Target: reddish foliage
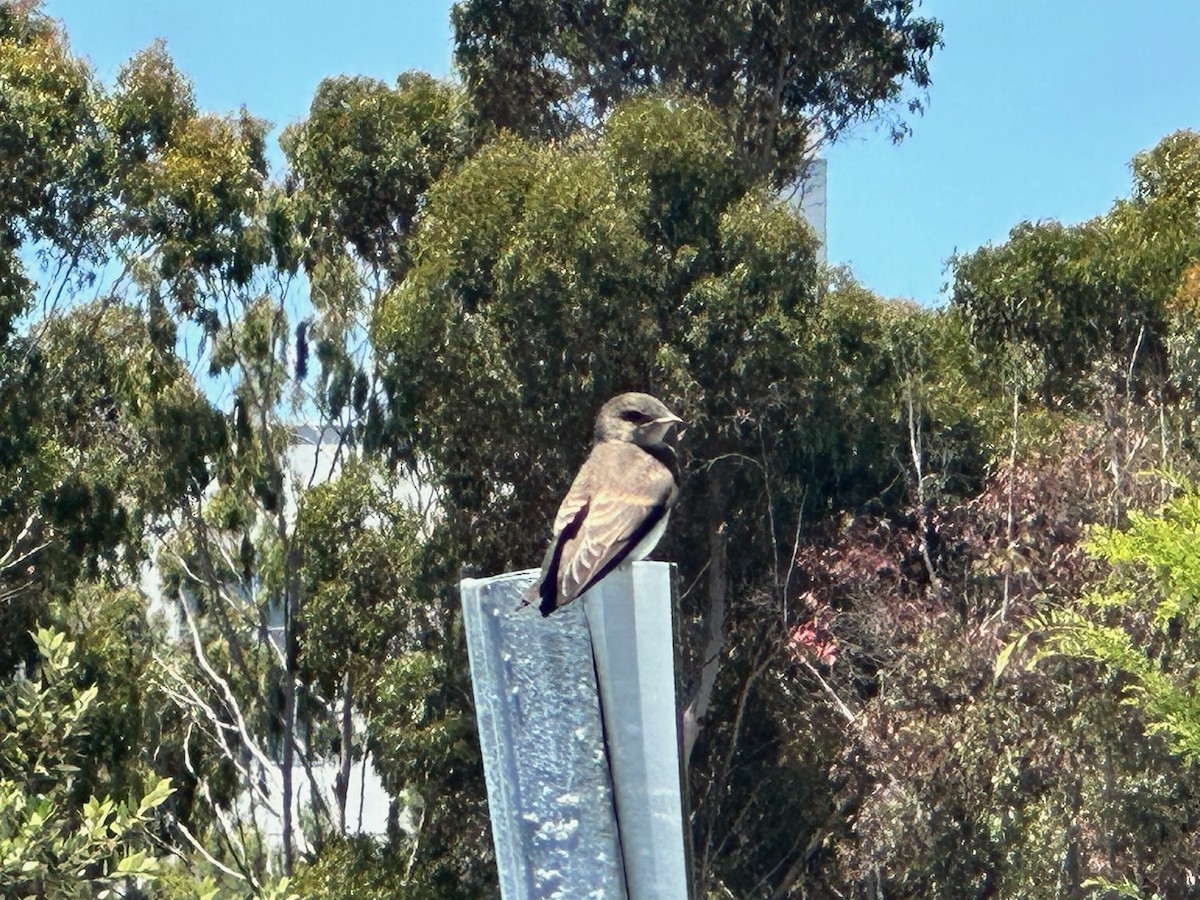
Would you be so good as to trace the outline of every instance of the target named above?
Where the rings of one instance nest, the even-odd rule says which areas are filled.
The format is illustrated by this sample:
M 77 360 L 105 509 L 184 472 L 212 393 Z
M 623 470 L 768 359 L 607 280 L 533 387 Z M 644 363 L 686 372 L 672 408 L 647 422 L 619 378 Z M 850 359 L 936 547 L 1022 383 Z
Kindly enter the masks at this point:
M 826 608 L 817 613 L 812 619 L 797 625 L 791 629 L 788 642 L 789 652 L 798 660 L 805 654 L 810 655 L 823 664 L 831 666 L 835 663 L 839 653 L 838 641 L 830 626 L 833 616 L 832 610 Z
M 845 517 L 824 534 L 810 536 L 810 543 L 799 548 L 796 557 L 799 619 L 792 633 L 792 644 L 796 641 L 796 629 L 810 629 L 812 646 L 846 644 L 855 657 L 903 641 L 903 633 L 928 623 L 930 614 L 938 614 L 928 595 L 929 577 L 921 557 L 920 534 L 915 517 L 888 519 L 866 514 Z
M 1100 565 L 1081 548 L 1090 524 L 1120 522 L 1128 508 L 1153 505 L 1161 480 L 1140 476 L 1156 463 L 1143 431 L 1082 425 L 1068 429 L 1056 447 L 997 471 L 976 496 L 922 514 L 915 506 L 889 517 L 868 514 L 848 515 L 808 535 L 808 542 L 796 551 L 788 645 L 793 655 L 801 648 L 823 662 L 845 653 L 871 670 L 895 657 L 946 616 L 952 616 L 973 634 L 972 642 L 991 637 L 982 653 L 994 653 L 1000 640 L 993 619 L 1003 608 L 1006 620 L 1018 622 L 1038 606 L 1073 597 L 1099 573 Z M 927 551 L 934 573 L 924 564 Z
M 1138 428 L 1089 425 L 1066 427 L 1055 446 L 996 469 L 978 494 L 921 510 L 915 503 L 886 517 L 859 512 L 813 528 L 795 554 L 787 645 L 791 660 L 841 661 L 813 690 L 817 698 L 835 692 L 856 714 L 850 729 L 838 718 L 808 720 L 812 734 L 835 734 L 839 749 L 828 773 L 840 799 L 826 827 L 841 849 L 826 860 L 816 848 L 808 859 L 810 873 L 820 870 L 865 884 L 884 873 L 895 896 L 929 896 L 934 882 L 904 882 L 913 872 L 930 871 L 960 887 L 957 896 L 982 895 L 980 887 L 1010 868 L 1004 855 L 1023 839 L 1023 824 L 1045 805 L 1072 815 L 1080 854 L 1113 850 L 1100 823 L 1118 820 L 1129 829 L 1143 813 L 1109 809 L 1090 818 L 1083 812 L 1106 798 L 1111 771 L 1135 784 L 1143 767 L 1171 765 L 1139 731 L 1140 725 L 1120 704 L 1120 692 L 1081 662 L 1060 662 L 1053 670 L 1013 671 L 997 682 L 995 660 L 1004 643 L 1023 629 L 1026 615 L 1057 604 L 1072 602 L 1102 571 L 1102 565 L 1082 550 L 1091 523 L 1120 524 L 1128 509 L 1154 507 L 1162 498 L 1162 480 L 1144 475 L 1158 466 L 1160 450 Z M 908 831 L 897 823 L 918 813 L 926 817 L 928 832 Z M 1031 861 L 1039 846 L 1032 840 L 1021 849 L 1031 872 L 1056 861 Z M 1180 820 L 1191 823 L 1192 800 L 1180 799 Z M 1119 861 L 1088 870 L 1120 872 Z M 812 679 L 796 671 L 792 683 L 812 685 Z M 1079 734 L 1097 735 L 1095 743 L 1080 742 Z M 1093 791 L 1088 804 L 1077 799 L 1085 789 Z
M 932 520 L 940 539 L 940 565 L 966 604 L 965 611 L 995 612 L 1007 592 L 1008 614 L 1019 618 L 1041 603 L 1058 601 L 1076 596 L 1083 586 L 1099 574 L 1099 566 L 1081 548 L 1089 526 L 1099 524 L 1119 525 L 1128 509 L 1153 505 L 1161 490 L 1161 480 L 1143 475 L 1156 464 L 1144 431 L 1087 424 L 1068 429 L 1057 445 L 1015 465 L 1000 468 L 977 497 L 935 514 Z

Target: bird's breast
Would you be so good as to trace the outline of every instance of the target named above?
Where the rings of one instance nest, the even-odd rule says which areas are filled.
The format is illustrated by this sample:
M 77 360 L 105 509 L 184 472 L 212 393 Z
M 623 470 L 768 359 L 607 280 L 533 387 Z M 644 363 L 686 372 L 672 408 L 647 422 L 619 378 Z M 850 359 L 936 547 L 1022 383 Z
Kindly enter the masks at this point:
M 670 515 L 669 509 L 657 523 L 633 549 L 627 558 L 632 561 L 643 559 L 651 553 L 657 545 L 665 531 Z

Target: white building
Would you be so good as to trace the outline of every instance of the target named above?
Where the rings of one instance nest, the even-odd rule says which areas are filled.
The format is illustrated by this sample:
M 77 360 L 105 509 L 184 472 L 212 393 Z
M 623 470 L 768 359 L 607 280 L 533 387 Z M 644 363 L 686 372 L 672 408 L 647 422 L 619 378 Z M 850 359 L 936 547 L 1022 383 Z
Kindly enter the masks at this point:
M 817 254 L 818 261 L 824 264 L 827 260 L 827 228 L 826 207 L 827 161 L 821 157 L 808 161 L 806 170 L 798 179 L 795 187 L 788 199 L 791 204 L 796 207 L 815 232 L 819 242 Z

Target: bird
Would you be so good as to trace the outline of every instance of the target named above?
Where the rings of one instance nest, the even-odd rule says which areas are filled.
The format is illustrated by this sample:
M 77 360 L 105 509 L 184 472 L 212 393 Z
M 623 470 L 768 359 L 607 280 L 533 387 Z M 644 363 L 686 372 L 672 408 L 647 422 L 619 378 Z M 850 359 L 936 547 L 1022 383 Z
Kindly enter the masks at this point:
M 579 597 L 624 562 L 642 559 L 652 551 L 662 536 L 679 491 L 676 449 L 684 430 L 684 422 L 655 397 L 646 393 L 630 392 L 613 397 L 602 406 L 596 418 L 593 448 L 575 477 L 558 510 L 538 579 L 528 590 L 521 606 L 536 602 L 544 617 Z

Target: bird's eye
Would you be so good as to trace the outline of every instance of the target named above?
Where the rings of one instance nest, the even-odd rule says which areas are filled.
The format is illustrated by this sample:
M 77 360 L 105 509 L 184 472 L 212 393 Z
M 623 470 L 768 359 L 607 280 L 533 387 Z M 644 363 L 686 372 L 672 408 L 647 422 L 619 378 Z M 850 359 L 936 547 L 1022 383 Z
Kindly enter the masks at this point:
M 632 423 L 641 423 L 649 420 L 650 417 L 641 411 L 630 409 L 620 413 L 621 418 Z

